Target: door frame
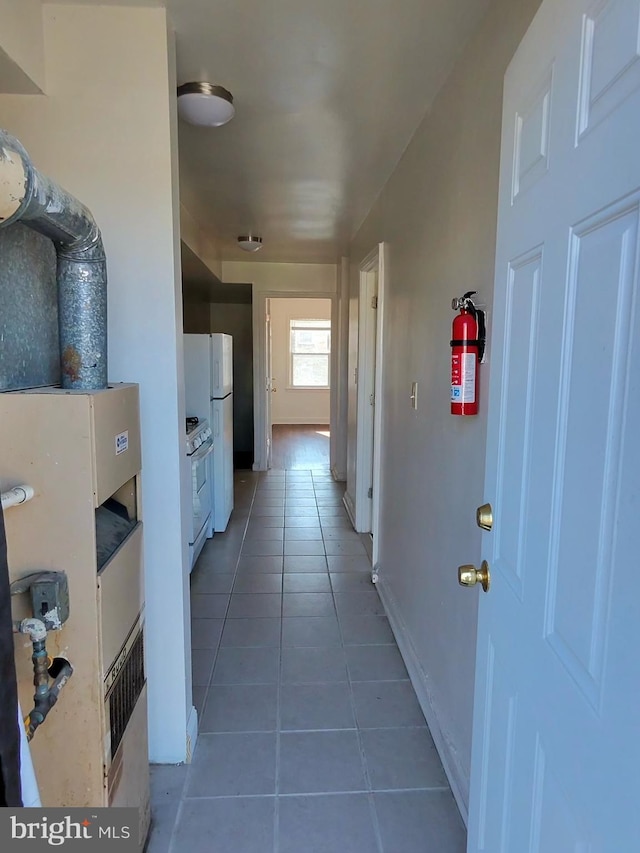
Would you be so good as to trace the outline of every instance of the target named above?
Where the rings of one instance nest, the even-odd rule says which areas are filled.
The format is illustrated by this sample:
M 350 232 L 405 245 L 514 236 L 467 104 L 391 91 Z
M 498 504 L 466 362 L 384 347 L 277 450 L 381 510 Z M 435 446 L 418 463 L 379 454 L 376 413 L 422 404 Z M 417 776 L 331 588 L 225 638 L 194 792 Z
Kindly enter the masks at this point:
M 283 291 L 271 290 L 265 291 L 256 289 L 255 284 L 252 288 L 253 298 L 252 306 L 253 326 L 253 363 L 254 379 L 253 383 L 254 401 L 254 471 L 267 471 L 268 452 L 266 443 L 267 431 L 267 416 L 266 385 L 263 380 L 266 376 L 266 326 L 267 300 L 277 298 L 300 299 L 330 299 L 332 304 L 331 317 L 335 315 L 336 304 L 338 296 L 336 292 L 295 290 Z M 333 379 L 337 372 L 333 362 L 338 356 L 338 348 L 334 346 L 334 331 L 332 322 L 332 340 L 330 370 L 330 375 Z M 331 395 L 330 416 L 330 433 L 337 429 L 337 413 L 333 395 Z
M 359 266 L 357 385 L 355 487 L 354 506 L 347 506 L 357 532 L 373 534 L 372 562 L 375 567 L 378 561 L 382 478 L 383 412 L 384 318 L 385 277 L 388 266 L 388 244 L 381 242 L 366 256 Z M 370 309 L 376 275 L 377 279 L 377 308 L 374 312 Z M 370 388 L 374 396 L 374 407 L 369 403 Z M 369 481 L 368 471 L 372 469 L 372 482 Z M 371 499 L 367 494 L 371 486 L 373 494 Z
M 270 297 L 265 297 L 265 321 L 264 325 L 265 339 L 264 353 L 265 359 L 265 380 L 264 384 L 265 424 L 264 448 L 265 450 L 265 468 L 270 469 L 272 461 L 272 435 L 273 417 L 272 413 L 273 403 L 271 395 L 273 391 L 272 338 L 271 301 Z
M 331 473 L 334 480 L 346 483 L 347 479 L 348 415 L 348 371 L 349 349 L 349 280 L 350 270 L 348 257 L 343 255 L 338 265 L 337 288 L 337 297 L 332 315 L 332 326 L 336 331 L 335 336 L 332 335 L 332 351 L 336 357 L 332 358 L 331 393 L 331 404 L 336 413 L 336 430 L 331 432 Z

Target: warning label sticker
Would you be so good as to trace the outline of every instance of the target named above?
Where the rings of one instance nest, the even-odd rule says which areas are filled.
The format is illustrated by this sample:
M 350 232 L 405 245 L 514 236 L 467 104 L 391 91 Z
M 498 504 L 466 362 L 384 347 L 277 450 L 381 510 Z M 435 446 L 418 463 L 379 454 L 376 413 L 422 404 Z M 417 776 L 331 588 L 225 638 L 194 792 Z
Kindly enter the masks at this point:
M 457 403 L 475 403 L 476 374 L 476 357 L 475 353 L 452 354 L 451 398 L 451 401 Z

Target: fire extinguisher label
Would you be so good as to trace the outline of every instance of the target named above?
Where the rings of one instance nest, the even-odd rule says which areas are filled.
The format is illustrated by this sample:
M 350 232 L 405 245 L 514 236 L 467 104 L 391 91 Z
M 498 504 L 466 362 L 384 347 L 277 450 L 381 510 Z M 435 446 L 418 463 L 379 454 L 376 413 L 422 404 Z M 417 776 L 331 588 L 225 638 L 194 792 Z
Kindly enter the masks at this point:
M 476 374 L 476 355 L 473 353 L 464 353 L 462 354 L 452 354 L 451 400 L 456 403 L 475 403 Z

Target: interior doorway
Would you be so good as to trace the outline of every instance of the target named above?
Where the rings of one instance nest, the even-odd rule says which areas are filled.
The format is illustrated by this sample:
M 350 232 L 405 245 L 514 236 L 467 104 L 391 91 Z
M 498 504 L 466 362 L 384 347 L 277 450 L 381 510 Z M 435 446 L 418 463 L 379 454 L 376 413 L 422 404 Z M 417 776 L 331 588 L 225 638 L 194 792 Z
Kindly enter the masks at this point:
M 357 327 L 357 361 L 353 369 L 356 398 L 356 440 L 353 466 L 349 465 L 345 504 L 355 528 L 359 533 L 370 533 L 373 540 L 373 563 L 376 564 L 378 547 L 376 534 L 379 525 L 381 485 L 382 410 L 383 394 L 384 296 L 386 245 L 381 242 L 360 264 Z
M 274 430 L 285 428 L 314 427 L 320 440 L 329 442 L 332 418 L 332 393 L 333 359 L 331 346 L 333 301 L 332 295 L 312 296 L 287 293 L 275 294 L 266 294 L 256 308 L 255 326 L 261 333 L 254 350 L 256 376 L 263 378 L 256 383 L 256 425 L 255 470 L 265 470 L 277 464 L 273 452 Z

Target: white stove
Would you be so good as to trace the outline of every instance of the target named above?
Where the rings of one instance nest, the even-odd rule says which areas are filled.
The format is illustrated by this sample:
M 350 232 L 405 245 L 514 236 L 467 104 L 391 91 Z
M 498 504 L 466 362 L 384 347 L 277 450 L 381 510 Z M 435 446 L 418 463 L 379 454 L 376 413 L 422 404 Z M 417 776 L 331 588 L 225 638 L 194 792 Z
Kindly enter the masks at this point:
M 186 454 L 191 464 L 192 496 L 192 524 L 189 544 L 190 558 L 190 568 L 192 569 L 204 545 L 205 541 L 213 535 L 212 524 L 211 454 L 213 449 L 212 431 L 207 420 L 195 418 L 186 418 Z
M 194 453 L 204 444 L 208 441 L 212 444 L 212 431 L 207 420 L 193 417 L 186 419 L 186 437 L 187 455 L 190 456 Z

